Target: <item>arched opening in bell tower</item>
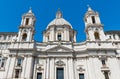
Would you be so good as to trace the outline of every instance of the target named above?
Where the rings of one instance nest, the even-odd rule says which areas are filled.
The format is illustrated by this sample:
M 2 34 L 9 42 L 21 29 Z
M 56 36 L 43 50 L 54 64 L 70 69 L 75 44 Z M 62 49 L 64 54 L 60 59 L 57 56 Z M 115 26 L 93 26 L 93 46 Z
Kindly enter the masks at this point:
M 95 24 L 96 23 L 95 20 L 95 16 L 90 17 L 92 18 L 92 23 Z
M 22 36 L 22 41 L 26 41 L 27 39 L 27 34 L 25 32 Z
M 25 25 L 28 25 L 29 23 L 29 18 L 26 18 L 26 22 Z
M 100 39 L 99 34 L 100 33 L 96 32 L 94 34 L 96 40 L 99 40 Z

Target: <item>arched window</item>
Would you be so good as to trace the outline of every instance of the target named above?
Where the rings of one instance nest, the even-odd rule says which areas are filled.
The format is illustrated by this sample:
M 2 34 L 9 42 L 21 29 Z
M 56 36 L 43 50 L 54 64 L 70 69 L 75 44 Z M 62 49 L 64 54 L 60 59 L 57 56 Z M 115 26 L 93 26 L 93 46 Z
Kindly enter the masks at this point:
M 95 21 L 95 16 L 90 17 L 92 18 L 92 22 L 94 25 Z
M 22 36 L 22 41 L 26 41 L 27 37 L 27 34 L 25 32 Z
M 47 37 L 47 38 L 49 42 L 49 34 Z
M 26 18 L 26 22 L 25 25 L 28 25 L 29 23 L 29 18 Z
M 100 39 L 99 34 L 100 33 L 96 32 L 94 34 L 96 40 L 99 40 Z
M 61 34 L 61 32 L 60 34 L 59 32 L 57 37 L 60 42 L 62 37 Z

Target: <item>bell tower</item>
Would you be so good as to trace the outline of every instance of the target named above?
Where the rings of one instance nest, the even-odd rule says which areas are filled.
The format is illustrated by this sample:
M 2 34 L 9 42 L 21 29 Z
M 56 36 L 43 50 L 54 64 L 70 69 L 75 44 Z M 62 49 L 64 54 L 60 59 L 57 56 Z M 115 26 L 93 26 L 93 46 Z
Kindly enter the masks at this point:
M 103 24 L 102 26 L 98 12 L 93 11 L 90 6 L 89 8 L 88 6 L 88 11 L 86 13 L 84 18 L 85 24 L 85 30 L 87 38 L 87 40 L 94 41 L 98 41 L 96 40 L 100 41 L 98 40 L 102 41 L 105 41 L 106 39 L 103 28 Z
M 32 14 L 32 9 L 30 8 L 28 12 L 23 15 L 22 18 L 21 25 L 20 25 L 18 34 L 17 39 L 18 42 L 31 42 L 33 40 L 34 34 L 35 29 L 34 28 L 36 18 L 35 17 L 33 13 Z

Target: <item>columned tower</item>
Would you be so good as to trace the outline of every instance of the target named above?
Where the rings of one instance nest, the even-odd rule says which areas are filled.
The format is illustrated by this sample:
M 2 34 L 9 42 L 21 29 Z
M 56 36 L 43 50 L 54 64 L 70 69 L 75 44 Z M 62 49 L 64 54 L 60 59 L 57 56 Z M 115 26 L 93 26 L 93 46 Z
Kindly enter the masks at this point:
M 93 41 L 102 40 L 100 41 L 105 41 L 106 39 L 103 28 L 103 24 L 102 26 L 98 12 L 93 11 L 90 6 L 89 8 L 88 6 L 88 11 L 86 13 L 84 18 L 85 24 L 85 31 L 87 36 L 87 40 Z
M 20 25 L 18 34 L 17 41 L 22 42 L 22 41 L 25 42 L 31 42 L 33 39 L 35 29 L 34 28 L 36 18 L 35 17 L 33 13 L 32 14 L 32 9 L 31 9 L 26 13 L 22 16 L 22 17 L 21 25 Z

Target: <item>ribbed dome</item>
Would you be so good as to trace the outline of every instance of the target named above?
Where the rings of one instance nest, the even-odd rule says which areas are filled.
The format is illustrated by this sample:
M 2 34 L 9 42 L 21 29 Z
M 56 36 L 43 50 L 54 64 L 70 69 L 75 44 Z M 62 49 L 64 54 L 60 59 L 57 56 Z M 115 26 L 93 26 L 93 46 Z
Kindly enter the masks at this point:
M 48 24 L 47 28 L 51 27 L 49 26 L 53 26 L 56 25 L 54 26 L 61 25 L 67 25 L 71 27 L 72 29 L 72 25 L 67 21 L 63 18 L 62 19 L 62 14 L 60 10 L 59 9 L 56 15 L 56 18 Z

